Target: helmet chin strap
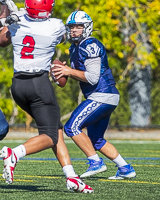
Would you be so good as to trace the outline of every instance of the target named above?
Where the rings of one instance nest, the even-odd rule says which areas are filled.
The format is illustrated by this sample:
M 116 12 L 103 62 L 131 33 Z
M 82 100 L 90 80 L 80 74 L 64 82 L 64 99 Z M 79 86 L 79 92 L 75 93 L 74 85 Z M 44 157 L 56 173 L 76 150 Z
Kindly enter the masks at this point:
M 76 38 L 71 37 L 73 38 L 71 39 L 73 43 L 78 43 L 79 41 L 79 37 L 74 37 Z

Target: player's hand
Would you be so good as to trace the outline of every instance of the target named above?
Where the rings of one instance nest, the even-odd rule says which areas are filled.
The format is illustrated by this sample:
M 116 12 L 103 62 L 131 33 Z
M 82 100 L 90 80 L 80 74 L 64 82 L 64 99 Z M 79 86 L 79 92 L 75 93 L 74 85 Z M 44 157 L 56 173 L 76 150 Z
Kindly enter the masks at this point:
M 56 75 L 57 79 L 61 78 L 63 76 L 70 76 L 70 72 L 71 68 L 66 65 L 65 66 L 66 62 L 63 62 L 64 65 L 56 64 L 53 65 L 56 67 L 52 68 L 51 69 L 50 73 L 53 73 L 55 77 Z

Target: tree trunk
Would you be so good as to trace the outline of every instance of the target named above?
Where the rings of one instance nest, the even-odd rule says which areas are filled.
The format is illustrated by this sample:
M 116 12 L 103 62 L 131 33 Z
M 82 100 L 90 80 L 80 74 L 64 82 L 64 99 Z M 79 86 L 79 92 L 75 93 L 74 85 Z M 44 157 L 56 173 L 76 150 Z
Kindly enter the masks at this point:
M 137 18 L 138 16 L 138 12 L 137 14 L 136 8 L 131 11 L 130 11 L 128 7 L 125 7 L 126 15 L 126 19 L 129 19 L 128 20 L 125 27 L 122 31 L 124 35 L 124 42 L 128 42 L 134 46 L 135 46 L 130 56 L 134 58 L 134 62 L 133 62 L 131 70 L 129 72 L 130 77 L 130 81 L 128 86 L 129 90 L 129 101 L 131 113 L 131 117 L 130 122 L 132 126 L 139 127 L 144 127 L 150 124 L 151 103 L 150 99 L 151 87 L 151 67 L 145 56 L 151 52 L 151 46 L 148 42 L 147 32 L 147 28 L 146 24 L 140 24 Z M 133 33 L 137 35 L 136 41 L 136 45 L 131 39 L 131 37 Z M 141 63 L 143 63 L 143 67 L 142 65 Z

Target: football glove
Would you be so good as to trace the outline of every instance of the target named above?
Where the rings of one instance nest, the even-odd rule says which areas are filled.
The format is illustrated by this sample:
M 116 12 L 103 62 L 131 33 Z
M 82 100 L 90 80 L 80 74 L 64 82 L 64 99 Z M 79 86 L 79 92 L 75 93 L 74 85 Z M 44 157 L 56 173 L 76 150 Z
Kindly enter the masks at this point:
M 0 4 L 3 5 L 7 5 L 9 10 L 10 10 L 11 14 L 13 12 L 17 12 L 18 10 L 17 6 L 15 4 L 12 0 L 0 0 Z
M 9 14 L 11 15 L 7 16 L 5 23 L 6 25 L 10 25 L 14 23 L 15 24 L 19 21 L 20 21 L 19 17 L 15 14 Z
M 6 0 L 0 0 L 0 4 L 2 5 L 6 5 Z

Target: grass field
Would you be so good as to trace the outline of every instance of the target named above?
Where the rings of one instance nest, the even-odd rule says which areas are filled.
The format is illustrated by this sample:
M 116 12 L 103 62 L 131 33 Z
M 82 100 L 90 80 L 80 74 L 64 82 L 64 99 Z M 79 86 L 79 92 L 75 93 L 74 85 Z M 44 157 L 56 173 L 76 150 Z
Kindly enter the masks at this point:
M 107 200 L 105 199 L 114 200 L 160 200 L 160 141 L 134 141 L 112 140 L 111 143 L 115 145 L 121 154 L 126 160 L 127 162 L 132 164 L 136 171 L 137 177 L 130 180 L 108 180 L 107 177 L 115 175 L 117 169 L 112 162 L 101 155 L 107 166 L 107 171 L 84 180 L 84 182 L 90 185 L 95 190 L 93 194 L 88 194 L 74 193 L 67 190 L 66 185 L 66 180 L 59 163 L 55 158 L 51 150 L 47 150 L 33 155 L 27 156 L 19 161 L 16 167 L 14 181 L 11 185 L 7 185 L 2 177 L 3 163 L 2 159 L 0 159 L 0 200 L 20 200 L 52 200 L 61 199 L 68 200 L 66 199 L 75 200 Z M 87 169 L 86 158 L 76 145 L 71 142 L 71 140 L 67 140 L 66 142 L 76 173 L 81 174 Z M 0 149 L 5 145 L 11 147 L 15 147 L 24 141 L 13 140 L 9 140 L 0 141 Z

